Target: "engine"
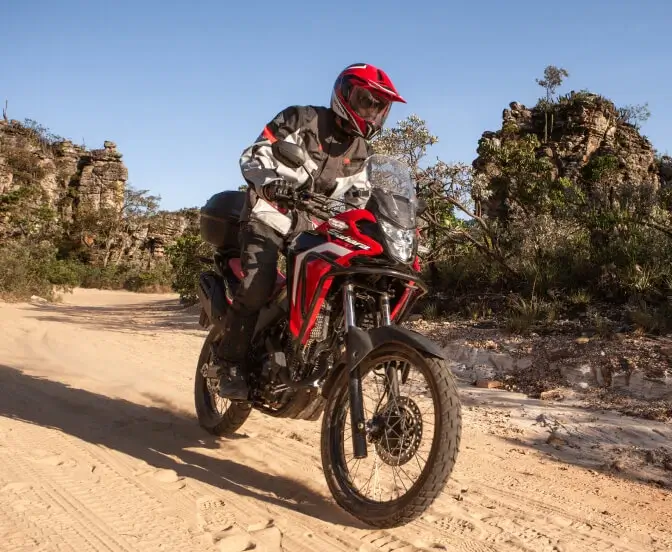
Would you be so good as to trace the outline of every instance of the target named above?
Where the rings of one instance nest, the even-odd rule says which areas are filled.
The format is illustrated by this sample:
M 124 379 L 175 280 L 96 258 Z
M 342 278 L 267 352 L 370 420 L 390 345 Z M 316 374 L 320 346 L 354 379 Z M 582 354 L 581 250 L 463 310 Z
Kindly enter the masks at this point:
M 297 382 L 323 371 L 331 360 L 329 353 L 331 345 L 330 335 L 331 305 L 325 301 L 321 308 L 306 344 L 298 353 L 294 351 L 292 341 L 288 336 L 288 326 L 286 322 L 277 328 L 273 335 L 267 337 L 265 341 L 265 351 L 261 354 L 262 360 L 257 389 L 257 397 L 266 412 L 276 416 L 286 416 L 297 396 L 306 391 L 305 389 L 296 391 L 287 386 L 288 381 Z

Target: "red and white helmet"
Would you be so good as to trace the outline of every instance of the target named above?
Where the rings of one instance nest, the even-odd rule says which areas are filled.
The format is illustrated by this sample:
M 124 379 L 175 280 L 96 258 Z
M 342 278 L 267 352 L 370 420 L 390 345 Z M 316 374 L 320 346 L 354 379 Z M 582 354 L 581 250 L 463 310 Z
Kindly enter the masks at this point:
M 349 124 L 344 125 L 348 131 L 369 140 L 380 132 L 388 116 L 392 102 L 407 103 L 398 93 L 391 80 L 385 72 L 372 65 L 360 63 L 349 66 L 340 73 L 335 83 L 331 100 L 331 109 Z

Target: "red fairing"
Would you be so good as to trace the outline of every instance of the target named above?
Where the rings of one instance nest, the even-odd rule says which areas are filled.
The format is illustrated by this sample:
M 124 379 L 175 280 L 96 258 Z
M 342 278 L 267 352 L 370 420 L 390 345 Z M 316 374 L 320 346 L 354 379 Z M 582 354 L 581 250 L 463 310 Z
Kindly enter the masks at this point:
M 318 287 L 320 280 L 331 268 L 330 264 L 320 259 L 315 259 L 307 262 L 304 282 L 302 267 L 303 261 L 311 252 L 324 254 L 331 257 L 334 263 L 343 266 L 348 266 L 353 258 L 359 256 L 377 256 L 382 254 L 384 250 L 383 246 L 372 238 L 360 232 L 356 222 L 362 221 L 377 222 L 375 217 L 369 210 L 359 209 L 338 214 L 331 219 L 316 226 L 316 231 L 324 236 L 324 242 L 296 255 L 294 262 L 293 290 L 289 290 L 289 323 L 290 330 L 295 339 L 300 336 L 306 325 L 302 340 L 303 345 L 307 342 L 319 312 L 332 284 L 332 278 L 325 280 L 321 290 Z M 395 305 L 390 317 L 394 320 L 407 304 L 411 293 L 408 287 Z M 229 267 L 237 279 L 244 278 L 240 258 L 229 259 Z M 278 271 L 275 294 L 286 285 L 286 277 Z M 304 318 L 301 307 L 302 299 L 306 310 L 310 308 L 310 303 L 317 294 L 318 298 L 312 311 Z M 416 272 L 420 271 L 419 257 L 415 257 L 413 268 Z
M 318 289 L 319 282 L 323 275 L 329 271 L 330 265 L 324 261 L 319 259 L 308 261 L 306 269 L 306 282 L 301 279 L 301 264 L 306 255 L 312 251 L 331 256 L 336 264 L 343 266 L 348 266 L 352 258 L 359 256 L 376 256 L 382 254 L 384 248 L 377 241 L 361 233 L 355 224 L 360 220 L 375 222 L 375 217 L 370 211 L 359 209 L 341 213 L 317 227 L 317 231 L 325 236 L 326 242 L 298 255 L 295 260 L 294 279 L 294 285 L 296 292 L 292 293 L 290 304 L 290 332 L 297 338 L 301 333 L 304 323 L 308 323 L 301 343 L 306 343 L 323 302 L 330 288 L 332 281 L 331 277 L 325 281 L 322 289 Z M 304 321 L 301 311 L 301 297 L 304 298 L 305 308 L 308 309 L 313 298 L 317 293 L 318 299 L 312 312 L 308 313 L 308 320 Z M 353 244 L 333 234 L 338 233 L 358 244 Z
M 372 238 L 361 233 L 355 223 L 361 221 L 376 222 L 375 216 L 368 210 L 361 209 L 348 211 L 337 215 L 328 221 L 319 224 L 315 221 L 316 230 L 324 236 L 325 241 L 309 250 L 299 253 L 294 260 L 294 288 L 290 297 L 290 330 L 295 339 L 300 336 L 304 324 L 307 324 L 302 341 L 303 345 L 307 342 L 318 314 L 332 283 L 332 278 L 325 280 L 323 287 L 318 289 L 319 282 L 323 275 L 330 270 L 332 266 L 319 258 L 306 263 L 306 279 L 303 281 L 302 260 L 311 252 L 318 252 L 332 257 L 334 262 L 342 266 L 348 266 L 352 258 L 359 256 L 377 256 L 384 252 L 383 246 Z M 409 282 L 409 286 L 397 302 L 390 315 L 394 321 L 410 299 L 413 282 Z M 240 258 L 231 258 L 228 264 L 235 277 L 242 280 L 244 276 Z M 301 311 L 301 302 L 303 298 L 305 308 L 309 309 L 313 297 L 318 293 L 318 299 L 313 309 L 305 320 Z M 286 285 L 286 276 L 278 271 L 275 294 Z M 412 268 L 420 273 L 420 258 L 416 255 Z M 333 234 L 339 234 L 356 243 L 351 243 Z

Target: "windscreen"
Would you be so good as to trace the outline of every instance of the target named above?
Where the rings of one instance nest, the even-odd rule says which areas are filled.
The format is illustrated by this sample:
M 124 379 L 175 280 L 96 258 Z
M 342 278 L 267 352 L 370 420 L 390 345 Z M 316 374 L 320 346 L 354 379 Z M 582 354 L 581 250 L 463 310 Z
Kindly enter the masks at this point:
M 368 158 L 367 163 L 368 178 L 371 188 L 371 200 L 376 202 L 379 213 L 393 223 L 405 228 L 414 228 L 416 224 L 417 201 L 414 181 L 409 167 L 404 163 L 391 157 L 377 154 Z

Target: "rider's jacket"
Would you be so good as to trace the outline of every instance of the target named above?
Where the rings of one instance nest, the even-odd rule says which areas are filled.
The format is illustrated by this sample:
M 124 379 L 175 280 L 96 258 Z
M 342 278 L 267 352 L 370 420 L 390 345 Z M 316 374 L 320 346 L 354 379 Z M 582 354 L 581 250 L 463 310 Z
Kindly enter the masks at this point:
M 365 170 L 365 161 L 372 151 L 368 142 L 362 137 L 348 135 L 338 126 L 335 113 L 329 108 L 312 106 L 291 106 L 278 113 L 265 127 L 255 142 L 244 150 L 240 159 L 240 165 L 243 176 L 248 184 L 247 198 L 241 221 L 256 220 L 273 228 L 282 235 L 288 235 L 292 229 L 292 218 L 265 199 L 263 193 L 263 186 L 279 179 L 292 183 L 305 183 L 309 178 L 304 168 L 292 169 L 275 160 L 271 148 L 272 143 L 280 139 L 294 143 L 302 147 L 308 155 L 306 167 L 310 170 L 315 181 L 314 191 L 332 197 L 342 197 L 351 203 L 360 204 L 367 196 L 368 185 Z M 356 189 L 358 194 L 352 195 Z

